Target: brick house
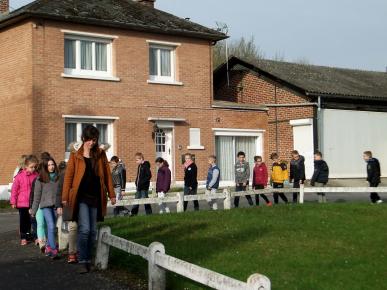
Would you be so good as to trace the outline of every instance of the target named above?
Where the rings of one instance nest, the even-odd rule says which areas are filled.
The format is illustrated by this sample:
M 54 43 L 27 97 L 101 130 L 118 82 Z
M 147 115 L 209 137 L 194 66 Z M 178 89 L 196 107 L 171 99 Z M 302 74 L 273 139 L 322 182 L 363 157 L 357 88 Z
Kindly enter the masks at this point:
M 267 151 L 265 132 L 267 128 L 267 110 L 259 105 L 245 106 L 225 101 L 213 101 L 213 83 L 212 46 L 226 35 L 153 8 L 154 1 L 111 0 L 35 1 L 9 14 L 8 1 L 0 0 L 2 15 L 0 19 L 0 73 L 1 77 L 0 96 L 1 143 L 0 148 L 0 184 L 6 184 L 12 181 L 12 173 L 20 155 L 48 151 L 59 161 L 68 157 L 68 144 L 79 139 L 84 124 L 95 124 L 101 132 L 100 142 L 112 144 L 107 155 L 118 155 L 126 163 L 129 181 L 133 182 L 136 172 L 133 160 L 134 153 L 141 151 L 150 162 L 160 155 L 170 162 L 174 181 L 181 181 L 183 176 L 181 161 L 184 152 L 194 153 L 199 169 L 199 179 L 204 181 L 207 170 L 207 155 L 217 153 L 224 155 L 223 159 L 219 160 L 224 169 L 223 180 L 231 180 L 235 151 L 242 150 L 248 152 L 249 161 L 256 154 L 262 154 Z
M 387 73 L 298 64 L 278 61 L 260 60 L 253 64 L 232 56 L 227 63 L 217 68 L 214 73 L 214 99 L 244 104 L 262 105 L 268 108 L 269 123 L 268 130 L 268 152 L 278 152 L 282 158 L 289 159 L 290 152 L 293 148 L 299 150 L 306 158 L 307 177 L 311 177 L 313 170 L 313 152 L 316 148 L 322 151 L 330 167 L 330 176 L 334 178 L 357 178 L 365 176 L 365 166 L 361 156 L 363 151 L 372 150 L 382 163 L 382 172 L 382 176 L 387 176 L 387 168 L 383 166 L 387 161 L 387 134 Z

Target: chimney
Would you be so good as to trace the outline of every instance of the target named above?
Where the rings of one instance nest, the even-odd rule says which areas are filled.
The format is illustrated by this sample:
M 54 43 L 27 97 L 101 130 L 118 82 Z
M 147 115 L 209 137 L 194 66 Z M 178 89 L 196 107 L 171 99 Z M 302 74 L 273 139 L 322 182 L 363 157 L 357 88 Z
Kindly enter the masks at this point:
M 135 0 L 135 2 L 137 2 L 148 7 L 154 8 L 154 4 L 156 0 Z M 3 0 L 0 0 L 1 1 Z
M 9 13 L 9 0 L 0 0 L 0 16 L 1 14 L 5 14 Z

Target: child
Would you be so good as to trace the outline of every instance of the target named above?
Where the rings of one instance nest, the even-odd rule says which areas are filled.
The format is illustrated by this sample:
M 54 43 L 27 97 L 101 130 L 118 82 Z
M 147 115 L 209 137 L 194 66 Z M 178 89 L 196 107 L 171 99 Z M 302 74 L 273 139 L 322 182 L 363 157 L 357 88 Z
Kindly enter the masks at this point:
M 62 223 L 58 230 L 59 230 L 58 236 L 59 242 L 59 250 L 64 249 L 68 247 L 68 255 L 67 262 L 70 264 L 75 264 L 78 262 L 77 255 L 77 222 L 72 221 L 68 211 L 66 207 L 62 208 L 62 213 L 61 217 L 62 219 Z M 61 161 L 58 167 L 59 171 L 58 190 L 58 194 L 60 197 L 60 203 L 62 199 L 61 197 L 63 188 L 64 179 L 66 168 L 66 161 Z M 65 239 L 66 235 L 63 234 L 67 233 L 67 239 Z
M 262 162 L 262 157 L 260 156 L 256 156 L 254 157 L 255 165 L 253 171 L 253 178 L 252 185 L 253 189 L 263 189 L 267 186 L 268 178 L 268 171 L 266 166 L 264 162 Z M 272 204 L 269 200 L 265 194 L 256 194 L 255 197 L 256 205 L 259 206 L 259 196 L 261 196 L 265 201 L 267 206 L 272 206 Z
M 286 163 L 283 161 L 279 161 L 279 157 L 277 153 L 271 153 L 271 158 L 273 161 L 271 176 L 271 181 L 273 188 L 284 188 L 284 182 L 288 180 L 288 172 Z M 288 199 L 284 193 L 275 193 L 277 192 L 273 193 L 274 203 L 278 205 L 278 196 L 280 196 L 282 200 L 286 203 L 288 203 Z
M 28 155 L 21 155 L 21 156 L 18 161 L 18 164 L 13 174 L 13 179 L 15 178 L 17 174 L 18 174 L 23 170 L 25 166 L 25 162 L 26 158 Z
M 215 194 L 218 188 L 219 188 L 220 178 L 220 170 L 218 166 L 216 164 L 216 156 L 211 154 L 208 158 L 209 167 L 207 177 L 206 188 L 210 193 L 211 194 Z M 218 209 L 217 202 L 217 201 L 218 200 L 209 198 L 208 203 L 211 209 L 216 210 Z
M 322 154 L 320 151 L 316 151 L 314 155 L 314 171 L 313 175 L 311 179 L 311 186 L 321 187 L 325 187 L 328 181 L 329 173 L 329 168 L 327 164 L 322 158 Z M 322 193 L 317 193 L 318 197 L 318 202 L 321 203 L 326 203 L 326 197 L 324 192 L 320 192 Z
M 31 210 L 31 215 L 35 216 L 39 207 L 42 211 L 47 225 L 47 231 L 48 243 L 45 250 L 46 255 L 54 259 L 58 257 L 58 251 L 55 238 L 56 224 L 56 218 L 55 209 L 57 209 L 59 215 L 62 213 L 60 199 L 58 195 L 58 169 L 54 159 L 51 157 L 42 160 L 40 171 L 40 174 L 35 184 L 33 204 Z
M 293 188 L 300 188 L 300 184 L 304 184 L 305 178 L 305 158 L 301 155 L 299 154 L 297 150 L 293 150 L 291 153 L 292 158 L 290 166 L 290 179 L 293 183 Z M 294 191 L 293 196 L 293 203 L 297 203 L 299 193 Z
M 35 171 L 38 164 L 38 159 L 34 155 L 30 155 L 26 157 L 24 165 L 24 169 L 16 175 L 12 186 L 10 202 L 13 208 L 17 208 L 19 212 L 20 234 L 21 241 L 20 243 L 22 246 L 27 245 L 27 237 L 30 232 L 31 228 L 31 221 L 29 211 L 29 201 L 31 190 L 32 182 L 38 175 Z
M 378 160 L 379 159 L 373 158 L 372 153 L 371 151 L 365 151 L 363 154 L 363 158 L 364 160 L 367 164 L 367 181 L 369 182 L 369 186 L 372 187 L 378 187 L 381 181 L 380 178 L 381 175 L 380 164 Z M 371 202 L 379 204 L 383 202 L 377 192 L 371 192 L 370 195 Z
M 250 176 L 250 169 L 249 164 L 245 159 L 245 153 L 241 151 L 242 152 L 238 152 L 237 157 L 237 161 L 235 165 L 235 174 L 236 192 L 245 191 L 246 191 L 248 184 Z M 235 196 L 234 200 L 234 204 L 235 208 L 239 208 L 239 201 L 240 197 L 239 196 Z M 247 195 L 245 196 L 250 206 L 253 206 L 253 202 L 251 196 Z
M 196 195 L 197 193 L 198 182 L 197 179 L 197 167 L 193 160 L 192 161 L 192 156 L 190 153 L 186 153 L 185 155 L 184 172 L 184 195 Z M 193 200 L 194 206 L 194 210 L 197 211 L 199 210 L 199 204 L 198 200 Z M 184 201 L 184 211 L 186 211 L 188 205 L 188 201 Z
M 150 185 L 150 181 L 152 176 L 149 162 L 144 160 L 144 157 L 142 153 L 136 153 L 135 156 L 136 163 L 138 166 L 137 171 L 137 175 L 135 183 L 136 185 L 136 191 L 135 198 L 137 199 L 144 198 L 148 198 L 148 193 Z M 138 215 L 139 205 L 134 205 L 131 211 L 131 216 Z M 152 214 L 152 209 L 150 204 L 145 204 L 145 210 L 147 215 Z
M 160 157 L 159 157 L 155 160 L 156 166 L 158 169 L 157 173 L 156 190 L 157 194 L 159 198 L 164 198 L 166 193 L 170 190 L 171 178 L 171 172 L 169 168 L 169 165 L 167 161 Z M 160 208 L 160 214 L 164 213 L 170 213 L 170 210 L 168 206 L 164 202 L 160 202 L 159 204 Z
M 112 167 L 112 171 L 113 185 L 116 196 L 116 200 L 122 200 L 123 196 L 125 192 L 126 184 L 126 170 L 123 164 L 117 156 L 113 156 L 110 161 L 111 167 Z M 119 215 L 121 211 L 122 212 L 127 214 L 128 213 L 128 209 L 123 206 L 115 206 L 114 211 L 114 216 L 115 216 Z

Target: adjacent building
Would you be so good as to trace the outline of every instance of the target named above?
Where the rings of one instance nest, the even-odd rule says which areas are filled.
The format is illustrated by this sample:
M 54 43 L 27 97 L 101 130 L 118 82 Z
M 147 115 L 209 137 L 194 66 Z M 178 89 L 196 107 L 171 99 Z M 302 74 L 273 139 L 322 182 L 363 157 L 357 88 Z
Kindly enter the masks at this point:
M 357 178 L 365 176 L 365 165 L 362 159 L 362 151 L 371 150 L 380 160 L 382 164 L 382 175 L 387 176 L 387 155 L 387 86 L 387 73 L 309 65 L 267 60 L 260 60 L 253 64 L 232 56 L 228 63 L 217 68 L 214 73 L 214 100 L 221 100 L 247 105 L 254 105 L 259 104 L 268 108 L 269 123 L 268 128 L 268 152 L 278 152 L 283 159 L 289 160 L 291 150 L 296 149 L 306 157 L 306 164 L 307 176 L 311 177 L 313 170 L 313 152 L 317 149 L 321 150 L 330 167 L 330 177 L 335 178 Z

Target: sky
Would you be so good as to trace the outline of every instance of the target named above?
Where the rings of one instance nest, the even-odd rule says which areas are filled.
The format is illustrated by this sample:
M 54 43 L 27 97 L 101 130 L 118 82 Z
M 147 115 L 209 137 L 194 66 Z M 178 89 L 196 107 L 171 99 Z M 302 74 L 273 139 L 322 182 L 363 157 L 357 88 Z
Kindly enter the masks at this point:
M 188 17 L 193 21 L 211 28 L 216 28 L 218 23 L 225 23 L 228 28 L 229 41 L 237 40 L 241 37 L 249 38 L 253 36 L 256 44 L 263 52 L 266 58 L 272 58 L 276 55 L 280 55 L 287 61 L 293 61 L 306 60 L 311 64 L 381 71 L 386 71 L 387 63 L 387 1 L 381 0 L 274 0 L 156 0 L 156 8 L 183 18 Z M 24 0 L 10 0 L 10 6 L 15 9 L 32 1 Z

